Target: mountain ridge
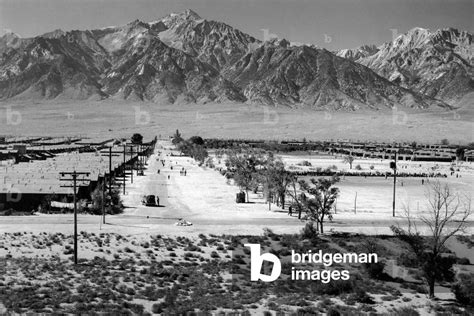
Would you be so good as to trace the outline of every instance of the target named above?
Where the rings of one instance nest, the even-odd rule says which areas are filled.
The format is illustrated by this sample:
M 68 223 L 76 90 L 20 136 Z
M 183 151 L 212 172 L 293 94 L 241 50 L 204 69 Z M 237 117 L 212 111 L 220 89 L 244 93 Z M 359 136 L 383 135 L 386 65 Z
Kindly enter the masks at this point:
M 403 34 L 398 35 L 395 39 L 379 46 L 370 53 L 366 51 L 357 55 L 358 48 L 349 52 L 342 50 L 336 53 L 340 56 L 348 56 L 352 60 L 369 67 L 380 75 L 403 87 L 434 98 L 440 99 L 450 104 L 454 104 L 465 95 L 474 91 L 473 68 L 472 63 L 474 59 L 474 48 L 472 42 L 472 34 L 466 31 L 461 31 L 454 28 L 448 28 L 431 31 L 427 29 L 416 27 Z
M 370 45 L 364 46 L 355 51 L 351 50 L 340 51 L 335 54 L 312 45 L 291 46 L 289 42 L 283 39 L 263 42 L 224 23 L 204 19 L 191 9 L 180 13 L 173 13 L 151 22 L 133 21 L 124 25 L 91 30 L 79 30 L 69 31 L 55 30 L 36 37 L 23 39 L 12 35 L 0 37 L 0 99 L 19 98 L 59 98 L 88 99 L 119 98 L 129 100 L 146 100 L 158 103 L 199 103 L 232 101 L 296 107 L 303 106 L 318 109 L 348 110 L 392 108 L 396 106 L 424 109 L 434 107 L 452 108 L 434 93 L 394 80 L 374 56 L 390 49 Z M 472 50 L 460 48 L 464 42 L 455 42 L 456 52 L 462 58 L 471 56 L 465 67 L 469 66 L 472 59 Z M 443 44 L 449 38 L 458 40 L 459 36 L 453 33 L 440 33 L 433 37 Z M 457 89 L 454 94 L 469 92 L 463 85 L 464 89 Z M 472 38 L 466 31 L 465 40 L 472 42 Z M 445 83 L 442 89 L 449 89 Z

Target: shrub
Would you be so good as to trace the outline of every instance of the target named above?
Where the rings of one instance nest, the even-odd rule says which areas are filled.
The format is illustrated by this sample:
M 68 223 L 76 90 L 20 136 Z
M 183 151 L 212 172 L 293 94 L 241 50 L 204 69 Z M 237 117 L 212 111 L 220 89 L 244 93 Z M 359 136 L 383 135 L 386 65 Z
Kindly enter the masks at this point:
M 201 248 L 197 246 L 192 244 L 188 244 L 188 246 L 184 248 L 184 251 L 196 252 L 200 252 L 201 250 Z
M 457 301 L 462 304 L 472 306 L 474 306 L 474 274 L 461 274 L 458 276 L 459 280 L 453 285 L 452 290 L 455 295 Z
M 317 236 L 318 234 L 313 222 L 310 222 L 306 223 L 300 234 L 303 239 L 311 239 Z
M 464 258 L 458 258 L 457 260 L 457 264 L 462 265 L 470 265 L 470 260 L 468 258 L 462 257 Z
M 70 255 L 74 253 L 74 250 L 71 248 L 66 248 L 66 250 L 62 253 L 65 255 Z
M 417 259 L 413 254 L 404 252 L 405 253 L 400 254 L 397 259 L 397 263 L 401 265 L 402 266 L 412 268 L 417 268 L 419 264 L 418 260 Z
M 320 315 L 319 311 L 314 307 L 302 307 L 304 308 L 300 308 L 296 311 L 296 315 Z
M 418 311 L 411 307 L 407 307 L 402 307 L 394 310 L 391 314 L 393 316 L 418 316 L 420 315 Z
M 163 311 L 162 304 L 160 303 L 156 303 L 152 305 L 152 312 L 155 314 L 161 314 Z
M 332 306 L 327 312 L 327 316 L 340 316 L 341 314 L 338 310 L 333 308 Z
M 384 262 L 378 261 L 380 262 L 368 263 L 363 264 L 364 268 L 371 278 L 381 280 L 387 280 L 391 278 L 384 272 L 385 264 L 385 262 Z
M 328 283 L 323 283 L 315 282 L 311 284 L 312 289 L 315 293 L 319 294 L 336 295 L 340 295 L 344 293 L 349 293 L 353 292 L 354 288 L 353 283 L 351 280 L 334 280 Z
M 373 304 L 375 303 L 371 296 L 367 294 L 364 290 L 360 289 L 357 289 L 357 291 L 349 296 L 350 301 L 351 300 L 355 300 L 357 302 L 365 304 Z
M 474 239 L 472 239 L 468 236 L 461 235 L 457 236 L 457 240 L 463 243 L 464 243 L 470 248 L 474 247 Z
M 452 268 L 455 263 L 456 263 L 457 259 L 455 256 L 447 256 L 445 257 L 441 257 L 438 264 L 439 266 L 440 279 L 444 281 L 451 282 L 454 280 L 454 272 Z

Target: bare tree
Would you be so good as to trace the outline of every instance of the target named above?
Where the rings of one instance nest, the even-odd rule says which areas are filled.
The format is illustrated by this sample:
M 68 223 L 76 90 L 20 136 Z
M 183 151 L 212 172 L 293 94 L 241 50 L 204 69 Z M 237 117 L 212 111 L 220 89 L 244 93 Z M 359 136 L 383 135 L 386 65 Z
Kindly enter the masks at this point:
M 434 298 L 434 290 L 436 281 L 440 280 L 446 271 L 442 271 L 446 268 L 443 262 L 443 252 L 447 241 L 455 235 L 464 232 L 467 225 L 469 216 L 472 214 L 471 207 L 471 201 L 469 197 L 462 197 L 459 193 L 453 192 L 447 184 L 443 185 L 438 181 L 431 185 L 427 194 L 427 210 L 426 215 L 420 215 L 418 220 L 426 226 L 428 233 L 424 237 L 416 225 L 416 219 L 407 216 L 408 226 L 407 230 L 403 229 L 398 226 L 391 226 L 392 231 L 403 240 L 408 243 L 416 257 L 419 265 L 422 270 L 429 289 L 429 294 L 430 298 Z

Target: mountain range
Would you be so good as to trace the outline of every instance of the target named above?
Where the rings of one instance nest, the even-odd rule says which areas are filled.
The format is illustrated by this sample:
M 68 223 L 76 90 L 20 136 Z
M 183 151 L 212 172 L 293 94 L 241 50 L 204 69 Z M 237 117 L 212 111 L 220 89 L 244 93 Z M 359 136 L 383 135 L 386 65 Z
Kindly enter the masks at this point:
M 372 69 L 380 75 L 401 86 L 434 98 L 442 100 L 452 105 L 466 94 L 472 92 L 474 88 L 473 75 L 473 68 L 474 48 L 472 42 L 472 35 L 465 31 L 460 31 L 452 28 L 440 30 L 434 32 L 421 28 L 415 28 L 396 37 L 392 42 L 386 43 L 378 47 L 372 46 L 363 46 L 355 49 L 338 51 L 337 55 L 355 61 Z
M 310 45 L 294 46 L 284 39 L 274 39 L 263 42 L 224 23 L 202 19 L 195 11 L 186 10 L 149 23 L 136 20 L 122 26 L 90 30 L 65 32 L 57 30 L 32 38 L 21 38 L 13 33 L 8 33 L 0 37 L 0 99 L 99 99 L 110 98 L 171 104 L 219 102 L 240 102 L 320 109 L 346 110 L 391 108 L 398 106 L 411 108 L 452 107 L 464 96 L 474 91 L 472 68 L 473 50 L 471 33 L 450 29 L 433 32 L 424 29 L 416 28 L 381 46 L 366 45 L 358 48 L 333 52 Z

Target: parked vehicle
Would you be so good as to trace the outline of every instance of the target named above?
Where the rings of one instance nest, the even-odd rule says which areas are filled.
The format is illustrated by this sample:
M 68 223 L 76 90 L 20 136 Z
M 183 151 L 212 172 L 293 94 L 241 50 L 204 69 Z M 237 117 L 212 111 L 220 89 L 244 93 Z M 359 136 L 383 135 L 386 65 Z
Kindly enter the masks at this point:
M 159 204 L 159 197 L 158 197 L 154 195 L 145 195 L 147 196 L 143 196 L 142 201 L 142 205 L 149 206 L 158 206 Z
M 182 218 L 181 218 L 174 224 L 177 226 L 192 226 L 193 224 L 191 222 L 187 221 Z

